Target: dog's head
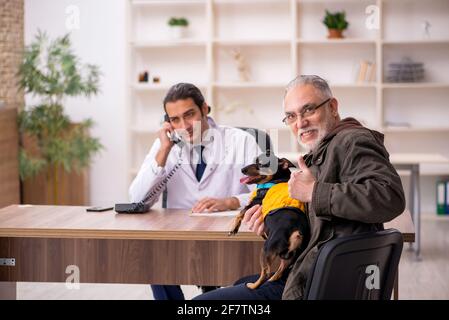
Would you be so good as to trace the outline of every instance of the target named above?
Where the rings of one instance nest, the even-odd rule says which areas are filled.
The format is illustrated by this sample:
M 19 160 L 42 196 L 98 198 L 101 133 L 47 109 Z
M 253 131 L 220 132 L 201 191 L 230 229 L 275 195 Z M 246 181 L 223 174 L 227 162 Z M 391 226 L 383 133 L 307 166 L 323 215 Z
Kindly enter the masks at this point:
M 282 209 L 274 213 L 266 216 L 265 221 L 265 229 L 267 232 L 267 238 L 264 244 L 264 250 L 266 255 L 271 256 L 278 256 L 285 260 L 289 260 L 299 255 L 303 247 L 302 245 L 304 241 L 308 241 L 309 229 L 307 219 L 303 213 L 299 213 L 290 209 L 282 210 Z
M 241 171 L 246 176 L 239 180 L 241 183 L 248 184 L 260 184 L 265 183 L 279 179 L 289 179 L 291 174 L 290 169 L 291 167 L 295 167 L 288 159 L 284 158 L 280 159 L 276 157 L 271 154 L 270 150 L 267 150 L 267 152 L 256 157 L 254 163 L 244 167 Z

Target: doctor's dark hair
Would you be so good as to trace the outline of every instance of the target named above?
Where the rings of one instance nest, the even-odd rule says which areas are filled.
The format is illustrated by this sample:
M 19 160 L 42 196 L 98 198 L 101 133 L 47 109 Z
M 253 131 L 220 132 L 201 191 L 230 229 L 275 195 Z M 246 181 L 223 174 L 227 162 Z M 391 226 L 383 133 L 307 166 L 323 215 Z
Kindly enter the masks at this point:
M 191 98 L 194 102 L 200 109 L 202 114 L 202 107 L 205 101 L 205 100 L 201 92 L 195 85 L 188 83 L 179 83 L 172 86 L 167 93 L 163 101 L 164 110 L 166 113 L 166 103 L 171 102 L 175 102 L 179 100 L 183 100 Z

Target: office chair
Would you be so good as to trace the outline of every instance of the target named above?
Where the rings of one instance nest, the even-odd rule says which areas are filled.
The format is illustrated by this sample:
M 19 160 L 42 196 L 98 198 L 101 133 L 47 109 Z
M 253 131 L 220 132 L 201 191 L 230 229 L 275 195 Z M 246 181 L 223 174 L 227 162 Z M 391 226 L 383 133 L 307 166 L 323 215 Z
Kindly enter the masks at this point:
M 394 228 L 383 231 L 364 233 L 333 239 L 322 246 L 309 276 L 304 295 L 304 299 L 309 300 L 390 300 L 403 245 L 402 234 Z M 373 272 L 373 265 L 374 269 L 378 268 L 379 273 Z M 377 286 L 375 279 L 376 275 L 378 279 Z
M 237 128 L 243 130 L 252 135 L 255 139 L 260 148 L 264 153 L 268 149 L 273 150 L 272 143 L 269 135 L 263 130 L 258 129 L 254 128 L 244 127 L 239 127 Z M 167 192 L 167 188 L 165 188 L 162 195 L 162 208 L 167 208 L 167 198 L 168 194 Z

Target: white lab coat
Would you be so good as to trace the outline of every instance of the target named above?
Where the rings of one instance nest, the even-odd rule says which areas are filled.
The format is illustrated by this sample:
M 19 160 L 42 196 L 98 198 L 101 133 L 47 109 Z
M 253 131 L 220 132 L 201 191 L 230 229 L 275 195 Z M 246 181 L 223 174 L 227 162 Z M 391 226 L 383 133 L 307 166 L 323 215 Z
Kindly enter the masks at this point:
M 144 161 L 136 177 L 129 188 L 130 202 L 140 202 L 150 192 L 156 194 L 146 202 L 151 206 L 157 202 L 164 188 L 155 189 L 168 175 L 177 163 L 181 162 L 181 166 L 166 183 L 167 189 L 167 208 L 192 208 L 197 201 L 204 197 L 224 198 L 233 196 L 239 199 L 241 208 L 248 203 L 249 195 L 255 186 L 242 185 L 239 180 L 243 177 L 241 170 L 244 166 L 253 163 L 254 159 L 261 153 L 260 149 L 252 135 L 240 129 L 226 126 L 217 126 L 212 119 L 208 118 L 211 130 L 204 140 L 211 141 L 211 151 L 203 176 L 198 183 L 190 160 L 189 145 L 180 146 L 175 144 L 168 155 L 165 167 L 158 167 L 155 158 L 160 146 L 160 140 L 156 139 Z

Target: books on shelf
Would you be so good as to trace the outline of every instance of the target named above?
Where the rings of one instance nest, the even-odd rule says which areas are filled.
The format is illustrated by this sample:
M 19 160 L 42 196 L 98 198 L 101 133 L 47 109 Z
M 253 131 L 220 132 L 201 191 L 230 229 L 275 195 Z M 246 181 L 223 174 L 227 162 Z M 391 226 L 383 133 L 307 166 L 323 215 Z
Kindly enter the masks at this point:
M 446 181 L 446 189 L 445 206 L 445 214 L 449 214 L 449 181 Z
M 366 60 L 362 60 L 359 64 L 358 73 L 356 81 L 358 83 L 374 82 L 376 79 L 376 66 L 375 62 L 370 61 Z
M 449 181 L 438 181 L 437 184 L 437 214 L 442 215 L 449 215 Z

